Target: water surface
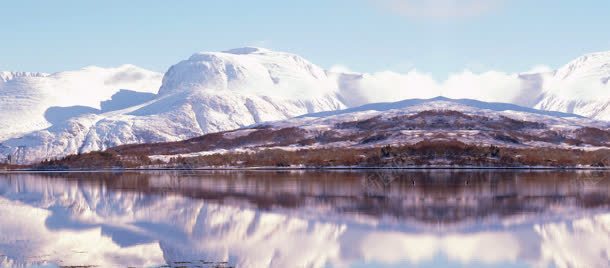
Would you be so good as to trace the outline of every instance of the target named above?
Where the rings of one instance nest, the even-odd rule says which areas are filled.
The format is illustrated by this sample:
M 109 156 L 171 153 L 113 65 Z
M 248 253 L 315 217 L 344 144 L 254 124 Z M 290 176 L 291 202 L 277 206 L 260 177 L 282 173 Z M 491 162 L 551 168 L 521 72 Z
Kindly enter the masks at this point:
M 154 172 L 96 173 L 0 173 L 0 267 L 46 267 L 69 266 L 127 267 L 361 267 L 610 267 L 610 172 L 594 171 L 571 172 L 545 171 L 444 171 L 305 172 Z

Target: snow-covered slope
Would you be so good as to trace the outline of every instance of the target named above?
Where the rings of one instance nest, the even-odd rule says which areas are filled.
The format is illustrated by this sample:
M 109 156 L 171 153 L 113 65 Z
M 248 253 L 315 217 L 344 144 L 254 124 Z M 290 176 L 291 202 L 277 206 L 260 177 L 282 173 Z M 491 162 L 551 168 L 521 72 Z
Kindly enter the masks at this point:
M 167 160 L 173 157 L 195 157 L 219 153 L 244 152 L 255 152 L 270 149 L 278 149 L 292 151 L 301 149 L 312 150 L 325 148 L 360 149 L 380 148 L 387 145 L 396 147 L 456 141 L 460 143 L 485 147 L 492 145 L 504 148 L 530 149 L 535 148 L 552 148 L 594 150 L 610 148 L 610 122 L 598 121 L 572 114 L 544 111 L 503 103 L 488 103 L 474 100 L 437 97 L 430 99 L 419 99 L 390 103 L 371 104 L 339 111 L 309 114 L 285 120 L 263 123 L 240 129 L 211 134 L 179 142 L 158 144 L 144 144 L 114 148 L 113 151 L 124 156 L 146 154 L 154 159 Z
M 59 85 L 53 83 L 47 87 L 23 86 L 15 89 L 26 88 L 40 91 L 30 97 L 35 113 L 25 116 L 35 126 L 24 126 L 24 129 L 44 129 L 2 142 L 6 148 L 0 147 L 0 154 L 14 154 L 19 146 L 26 146 L 25 161 L 34 161 L 87 151 L 100 150 L 123 144 L 156 142 L 181 140 L 213 132 L 229 130 L 265 121 L 285 119 L 308 113 L 340 109 L 346 106 L 336 97 L 338 89 L 334 80 L 326 76 L 324 70 L 295 55 L 254 48 L 243 48 L 222 52 L 212 52 L 198 53 L 170 68 L 164 77 L 158 95 L 152 97 L 138 95 L 142 101 L 129 102 L 129 105 L 115 105 L 124 102 L 136 93 L 117 94 L 123 86 L 100 92 L 81 100 L 77 91 L 66 93 L 67 98 L 53 101 L 53 106 L 81 105 L 64 109 L 49 109 L 50 104 L 44 105 L 39 104 L 49 99 L 36 100 L 36 96 L 41 96 Z M 15 120 L 0 118 L 0 123 L 15 124 Z M 75 117 L 65 116 L 65 112 L 80 116 Z M 57 120 L 49 120 L 49 111 L 53 112 L 52 117 Z M 103 106 L 120 108 L 104 110 Z M 96 111 L 86 107 L 103 108 Z M 6 94 L 15 97 L 17 93 Z
M 301 99 L 308 100 L 337 94 L 338 88 L 335 80 L 328 77 L 323 69 L 296 55 L 282 52 L 276 52 L 260 48 L 245 47 L 221 52 L 207 52 L 194 54 L 190 58 L 171 67 L 166 74 L 163 80 L 163 84 L 159 92 L 161 95 L 179 91 L 205 90 L 210 91 L 230 91 L 248 94 L 281 97 L 291 99 Z
M 83 112 L 91 112 L 100 108 L 100 102 L 108 99 L 121 89 L 128 89 L 143 92 L 157 92 L 161 79 L 160 74 L 130 65 L 124 65 L 116 68 L 87 67 L 80 70 L 55 73 L 50 75 L 37 73 L 16 73 L 2 72 L 0 86 L 0 141 L 30 132 L 44 129 L 53 125 L 57 117 L 68 117 L 77 115 Z M 72 109 L 60 109 L 59 107 L 72 107 Z
M 401 96 L 426 96 L 438 89 L 438 83 L 415 72 L 406 80 L 389 75 L 339 73 L 324 70 L 297 55 L 258 48 L 247 47 L 220 52 L 205 52 L 197 53 L 171 67 L 161 80 L 161 74 L 126 65 L 115 68 L 88 67 L 81 70 L 51 74 L 0 72 L 0 157 L 15 153 L 19 146 L 26 146 L 26 160 L 33 161 L 127 144 L 182 140 L 212 132 L 224 131 L 266 121 L 280 120 L 306 114 L 339 110 L 350 104 L 386 98 L 376 83 L 387 85 Z M 610 120 L 610 52 L 586 55 L 553 72 L 514 75 L 514 82 L 500 90 L 515 92 L 505 94 L 507 101 L 529 107 L 519 107 L 520 112 L 534 112 L 531 108 L 575 114 L 602 120 Z M 505 110 L 516 109 L 507 104 L 479 103 L 481 108 L 500 107 Z M 498 79 L 491 74 L 483 84 L 473 82 L 472 86 L 483 87 Z M 476 106 L 473 100 L 463 100 L 465 105 Z M 550 113 L 546 115 L 563 117 L 561 113 Z M 360 109 L 375 108 L 370 105 Z M 417 102 L 409 99 L 406 103 Z
M 546 81 L 544 87 L 540 102 L 536 104 L 536 108 L 547 110 L 552 110 L 579 114 L 585 116 L 602 120 L 610 120 L 610 52 L 601 52 L 586 55 L 574 60 L 556 71 L 552 77 Z

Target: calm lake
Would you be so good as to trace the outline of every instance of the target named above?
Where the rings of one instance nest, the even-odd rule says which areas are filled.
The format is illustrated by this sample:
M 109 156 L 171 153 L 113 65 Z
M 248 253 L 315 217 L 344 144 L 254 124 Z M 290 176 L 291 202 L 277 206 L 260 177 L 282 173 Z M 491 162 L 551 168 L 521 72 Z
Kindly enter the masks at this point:
M 219 172 L 203 171 L 165 171 L 106 173 L 0 173 L 0 267 L 50 267 L 73 266 L 118 267 L 610 267 L 610 171 L 497 171 L 438 170 L 434 171 L 327 171 L 323 172 L 297 171 L 272 172 L 268 171 Z

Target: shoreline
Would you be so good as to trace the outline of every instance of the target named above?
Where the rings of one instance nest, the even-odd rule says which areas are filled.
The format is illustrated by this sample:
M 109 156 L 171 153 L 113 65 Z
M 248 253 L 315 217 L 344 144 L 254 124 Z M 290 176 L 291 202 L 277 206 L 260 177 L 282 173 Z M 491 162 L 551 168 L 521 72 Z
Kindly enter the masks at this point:
M 430 167 L 212 167 L 190 168 L 102 168 L 80 169 L 12 169 L 0 170 L 0 173 L 43 173 L 82 172 L 114 172 L 153 171 L 356 171 L 379 170 L 402 170 L 406 171 L 413 170 L 494 170 L 500 171 L 502 170 L 525 171 L 610 171 L 610 167 L 547 167 L 543 166 L 523 167 L 480 167 L 458 166 L 454 167 L 448 166 L 434 166 Z

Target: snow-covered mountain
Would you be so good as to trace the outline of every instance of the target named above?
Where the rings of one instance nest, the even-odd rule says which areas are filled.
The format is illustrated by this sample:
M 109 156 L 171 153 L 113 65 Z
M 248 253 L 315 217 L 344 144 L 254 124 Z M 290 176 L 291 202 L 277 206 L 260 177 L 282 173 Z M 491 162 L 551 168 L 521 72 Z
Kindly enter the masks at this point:
M 405 99 L 422 98 L 431 98 L 437 96 L 442 96 L 452 98 L 467 98 L 488 101 L 511 103 L 546 110 L 573 113 L 600 120 L 610 120 L 610 51 L 589 54 L 581 57 L 556 70 L 551 70 L 546 67 L 536 67 L 529 71 L 516 73 L 508 73 L 492 70 L 479 73 L 474 73 L 468 70 L 451 74 L 444 80 L 436 80 L 431 75 L 414 70 L 404 73 L 385 71 L 373 73 L 354 73 L 342 68 L 334 68 L 330 73 L 337 78 L 342 98 L 348 106 L 357 106 L 373 102 L 391 102 Z
M 334 79 L 328 77 L 323 69 L 296 55 L 282 52 L 276 52 L 260 48 L 246 47 L 220 52 L 210 52 L 196 53 L 189 58 L 171 67 L 165 75 L 159 94 L 163 95 L 181 91 L 207 90 L 212 91 L 230 91 L 245 94 L 282 97 L 289 99 L 299 99 L 310 100 L 315 98 L 334 97 L 338 92 L 338 87 Z
M 83 113 L 94 112 L 99 109 L 102 101 L 109 99 L 121 89 L 128 89 L 140 92 L 156 92 L 160 84 L 161 78 L 160 74 L 129 65 L 124 65 L 116 68 L 87 67 L 76 71 L 61 72 L 52 74 L 30 73 L 16 73 L 2 72 L 0 86 L 0 142 L 7 139 L 47 128 L 59 123 L 64 119 Z
M 555 161 L 547 157 L 544 163 L 533 160 L 531 152 L 540 149 L 553 149 L 574 156 L 573 148 L 594 153 L 610 148 L 610 122 L 598 121 L 573 114 L 538 110 L 506 103 L 492 103 L 466 99 L 451 99 L 439 97 L 430 99 L 415 99 L 398 102 L 370 104 L 359 107 L 310 114 L 285 120 L 263 123 L 235 130 L 214 133 L 179 142 L 122 146 L 110 150 L 123 160 L 144 155 L 171 165 L 177 163 L 176 159 L 189 158 L 195 167 L 216 165 L 210 159 L 218 155 L 226 155 L 225 159 L 236 159 L 234 163 L 244 163 L 238 156 L 247 156 L 246 152 L 256 155 L 255 159 L 270 159 L 274 153 L 282 155 L 288 165 L 323 165 L 308 158 L 302 158 L 306 153 L 323 155 L 327 152 L 332 155 L 327 159 L 337 162 L 345 160 L 340 156 L 359 154 L 361 159 L 347 163 L 363 166 L 380 163 L 376 159 L 380 149 L 389 146 L 397 150 L 398 159 L 409 161 L 397 163 L 403 166 L 416 165 L 420 155 L 427 155 L 426 151 L 442 148 L 438 153 L 441 157 L 424 160 L 431 165 L 449 165 L 469 159 L 468 165 L 476 165 L 478 157 L 488 165 L 543 165 Z M 468 154 L 479 149 L 495 147 L 514 151 L 503 158 L 497 155 L 489 159 L 487 152 Z M 606 165 L 607 159 L 600 153 L 601 158 L 589 156 L 587 161 L 577 163 L 583 165 Z M 246 166 L 276 165 L 250 159 Z M 299 158 L 291 158 L 291 152 L 298 151 Z M 468 147 L 472 149 L 449 151 L 454 147 L 464 148 Z M 89 159 L 89 164 L 95 161 L 86 154 L 82 159 Z M 402 159 L 400 154 L 408 151 L 408 158 Z M 71 166 L 68 160 L 60 165 Z M 226 161 L 223 165 L 236 165 Z M 518 155 L 524 159 L 512 159 Z M 572 165 L 566 161 L 561 165 Z
M 157 86 L 159 75 L 152 73 L 147 75 L 124 72 L 101 75 L 106 70 L 89 68 L 79 72 L 60 73 L 39 79 L 19 79 L 9 80 L 0 91 L 4 99 L 2 109 L 8 111 L 0 121 L 8 129 L 0 150 L 4 155 L 15 154 L 18 147 L 25 146 L 26 153 L 23 161 L 28 162 L 82 152 L 104 149 L 122 144 L 173 141 L 190 138 L 208 133 L 233 129 L 265 121 L 285 119 L 308 113 L 340 109 L 345 107 L 337 97 L 338 88 L 334 80 L 326 76 L 324 70 L 293 54 L 253 48 L 244 48 L 221 52 L 198 53 L 170 68 L 163 78 L 162 86 Z M 120 84 L 134 79 L 142 84 Z M 153 96 L 145 93 L 156 93 L 158 88 L 160 93 Z M 17 117 L 14 111 L 24 110 Z M 19 122 L 26 123 L 12 129 Z M 126 88 L 135 91 L 119 91 Z M 89 92 L 89 87 L 98 87 Z M 95 80 L 86 75 L 94 75 Z
M 434 81 L 414 72 L 406 80 L 391 74 L 372 74 L 344 73 L 325 70 L 296 55 L 257 48 L 247 47 L 221 52 L 207 52 L 197 53 L 171 67 L 164 75 L 129 65 L 112 68 L 87 67 L 81 70 L 50 74 L 10 72 L 0 72 L 0 156 L 15 154 L 19 146 L 26 146 L 25 161 L 34 161 L 125 144 L 183 140 L 208 133 L 229 130 L 267 121 L 281 120 L 309 113 L 338 110 L 350 105 L 385 99 L 383 88 L 389 86 L 405 97 L 426 96 L 438 89 Z M 610 52 L 586 55 L 553 72 L 518 74 L 508 78 L 516 80 L 497 90 L 508 91 L 505 101 L 543 110 L 568 112 L 602 120 L 610 120 Z M 482 83 L 467 82 L 468 86 L 485 86 L 500 78 L 499 74 L 486 74 Z M 469 79 L 476 79 L 476 74 L 469 73 Z M 451 84 L 461 84 L 452 80 Z
M 610 52 L 601 52 L 586 55 L 574 60 L 553 73 L 552 77 L 545 82 L 542 94 L 539 101 L 534 107 L 541 109 L 574 113 L 585 116 L 602 120 L 610 120 Z

